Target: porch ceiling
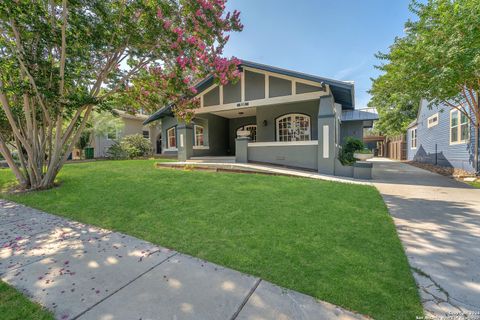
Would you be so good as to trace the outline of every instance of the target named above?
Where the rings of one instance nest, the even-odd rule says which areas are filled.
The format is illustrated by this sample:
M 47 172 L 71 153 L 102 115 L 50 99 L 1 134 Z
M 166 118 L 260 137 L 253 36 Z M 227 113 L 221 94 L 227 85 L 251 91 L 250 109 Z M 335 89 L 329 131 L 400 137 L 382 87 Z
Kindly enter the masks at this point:
M 213 114 L 226 118 L 230 119 L 237 118 L 247 117 L 256 115 L 256 108 L 255 108 L 249 107 L 251 108 L 239 108 L 231 110 L 220 111 L 216 112 L 210 112 Z

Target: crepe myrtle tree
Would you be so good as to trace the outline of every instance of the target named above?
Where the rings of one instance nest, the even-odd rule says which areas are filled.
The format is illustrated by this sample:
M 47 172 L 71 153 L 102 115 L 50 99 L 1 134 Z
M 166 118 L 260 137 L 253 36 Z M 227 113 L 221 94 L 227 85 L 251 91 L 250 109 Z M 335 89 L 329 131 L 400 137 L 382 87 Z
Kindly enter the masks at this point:
M 20 188 L 33 190 L 49 188 L 54 185 L 54 180 L 83 131 L 92 112 L 113 108 L 113 102 L 141 92 L 145 96 L 145 88 L 132 88 L 131 84 L 153 82 L 148 84 L 148 90 L 156 99 L 176 104 L 176 113 L 184 118 L 197 103 L 191 99 L 194 89 L 192 81 L 213 72 L 221 81 L 232 80 L 237 76 L 237 60 L 222 58 L 222 49 L 228 40 L 228 33 L 242 30 L 238 12 L 228 13 L 225 8 L 226 0 L 13 0 L 0 2 L 0 151 L 18 180 Z M 14 154 L 18 154 L 18 159 L 14 159 Z
M 410 6 L 411 11 L 417 16 L 417 20 L 407 22 L 405 26 L 405 36 L 395 40 L 388 53 L 378 53 L 377 57 L 386 62 L 378 68 L 385 72 L 374 80 L 371 91 L 372 96 L 372 105 L 378 107 L 381 117 L 381 123 L 386 131 L 405 130 L 407 125 L 414 117 L 421 98 L 429 101 L 429 106 L 441 105 L 448 109 L 459 110 L 469 121 L 475 132 L 474 145 L 474 163 L 478 172 L 478 143 L 480 114 L 479 103 L 480 75 L 480 6 L 478 0 L 430 0 L 425 3 L 413 1 Z M 393 118 L 399 121 L 389 121 Z

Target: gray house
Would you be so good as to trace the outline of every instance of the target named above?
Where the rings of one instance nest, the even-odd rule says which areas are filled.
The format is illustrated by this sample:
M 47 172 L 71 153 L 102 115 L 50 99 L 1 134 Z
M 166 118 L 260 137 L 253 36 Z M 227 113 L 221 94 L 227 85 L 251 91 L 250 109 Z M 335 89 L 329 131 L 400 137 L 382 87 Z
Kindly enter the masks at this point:
M 475 133 L 473 126 L 471 126 L 467 117 L 459 111 L 448 106 L 441 105 L 428 107 L 428 101 L 424 100 L 420 103 L 417 119 L 410 124 L 407 131 L 407 158 L 410 160 L 448 167 L 456 168 L 471 172 L 475 171 L 474 155 Z
M 161 154 L 176 154 L 179 160 L 184 161 L 193 157 L 214 156 L 236 156 L 236 161 L 266 163 L 312 170 L 332 175 L 341 171 L 337 157 L 342 139 L 349 134 L 362 138 L 364 127 L 369 127 L 378 116 L 372 113 L 366 114 L 354 109 L 354 83 L 339 81 L 246 61 L 240 64 L 241 77 L 238 82 L 225 85 L 217 85 L 211 75 L 196 85 L 201 103 L 191 124 L 180 123 L 174 116 L 170 106 L 165 106 L 149 117 L 144 124 L 156 121 L 161 121 Z

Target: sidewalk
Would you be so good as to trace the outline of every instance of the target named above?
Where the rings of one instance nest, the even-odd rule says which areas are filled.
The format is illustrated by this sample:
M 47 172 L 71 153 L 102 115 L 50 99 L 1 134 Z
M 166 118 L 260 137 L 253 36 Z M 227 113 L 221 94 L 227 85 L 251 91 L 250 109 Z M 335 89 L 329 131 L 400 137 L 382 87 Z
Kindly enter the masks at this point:
M 318 301 L 306 295 L 279 287 L 255 277 L 247 275 L 125 235 L 75 222 L 7 201 L 0 200 L 0 278 L 52 311 L 58 319 L 100 319 L 104 320 L 123 319 L 244 319 L 367 319 L 326 302 Z

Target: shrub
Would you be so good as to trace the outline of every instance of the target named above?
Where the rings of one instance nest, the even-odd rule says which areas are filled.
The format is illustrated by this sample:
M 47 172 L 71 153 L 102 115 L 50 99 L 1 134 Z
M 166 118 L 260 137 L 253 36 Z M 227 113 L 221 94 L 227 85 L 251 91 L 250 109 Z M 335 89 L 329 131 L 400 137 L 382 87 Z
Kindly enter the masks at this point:
M 115 142 L 112 146 L 110 146 L 106 153 L 108 158 L 120 160 L 118 159 L 127 159 L 128 157 L 128 153 L 124 150 L 119 142 Z
M 140 134 L 136 134 L 134 135 L 129 135 L 122 138 L 120 144 L 123 150 L 127 153 L 129 158 L 144 157 L 149 155 L 152 153 L 152 149 L 151 145 L 150 140 L 145 138 Z
M 339 161 L 344 165 L 350 165 L 354 164 L 356 160 L 355 160 L 354 156 L 353 156 L 356 151 L 363 150 L 365 147 L 364 143 L 359 139 L 354 137 L 346 137 L 341 150 L 339 154 Z
M 131 159 L 139 157 L 146 157 L 152 153 L 152 148 L 149 140 L 145 138 L 140 134 L 135 134 L 123 137 L 120 142 L 116 142 L 111 146 L 107 152 L 108 157 L 115 159 L 124 159 L 128 158 Z

